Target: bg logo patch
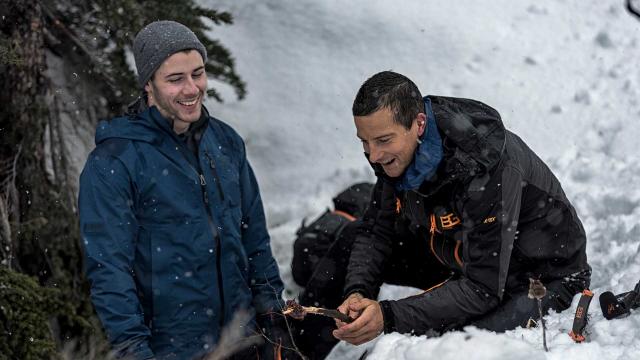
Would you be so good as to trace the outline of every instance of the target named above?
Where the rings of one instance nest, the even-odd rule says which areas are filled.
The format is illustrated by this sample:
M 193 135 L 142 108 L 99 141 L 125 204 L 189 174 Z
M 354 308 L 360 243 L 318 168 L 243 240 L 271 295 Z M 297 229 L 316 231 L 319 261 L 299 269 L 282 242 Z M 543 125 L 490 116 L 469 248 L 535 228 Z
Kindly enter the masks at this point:
M 450 213 L 443 216 L 440 216 L 440 219 L 442 226 L 443 229 L 448 229 L 452 228 L 457 225 L 461 222 L 459 218 L 455 215 L 452 213 Z

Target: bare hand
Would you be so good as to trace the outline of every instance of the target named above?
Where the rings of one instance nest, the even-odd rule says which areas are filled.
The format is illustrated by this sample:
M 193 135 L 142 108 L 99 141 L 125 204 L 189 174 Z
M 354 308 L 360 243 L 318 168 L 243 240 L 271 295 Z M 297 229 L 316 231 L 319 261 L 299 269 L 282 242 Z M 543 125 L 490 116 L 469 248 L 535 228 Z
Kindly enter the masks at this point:
M 359 316 L 359 312 L 350 311 L 350 304 L 358 302 L 364 298 L 360 293 L 351 293 L 337 309 L 340 313 L 346 314 L 350 317 L 354 319 Z M 342 326 L 346 325 L 346 323 L 336 319 L 336 325 L 339 329 Z
M 359 314 L 356 320 L 349 324 L 341 323 L 343 325 L 338 325 L 338 329 L 333 331 L 333 336 L 339 339 L 350 343 L 354 345 L 360 345 L 373 339 L 383 332 L 384 324 L 382 312 L 379 303 L 376 301 L 365 298 L 349 302 L 349 297 L 342 306 L 348 302 L 348 306 L 349 314 L 354 313 Z

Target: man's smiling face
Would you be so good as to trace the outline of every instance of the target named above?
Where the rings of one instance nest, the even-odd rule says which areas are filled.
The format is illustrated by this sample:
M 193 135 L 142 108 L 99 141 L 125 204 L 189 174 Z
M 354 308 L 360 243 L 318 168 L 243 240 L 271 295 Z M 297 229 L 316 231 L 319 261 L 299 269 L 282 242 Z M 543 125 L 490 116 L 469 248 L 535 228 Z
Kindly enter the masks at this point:
M 176 132 L 180 133 L 188 129 L 190 123 L 196 122 L 200 117 L 202 109 L 202 103 L 207 87 L 207 78 L 202 57 L 197 50 L 189 50 L 173 54 L 165 60 L 145 87 L 149 98 L 149 106 L 155 105 L 163 116 L 173 121 Z
M 417 145 L 417 141 L 424 131 L 424 127 L 425 115 L 421 113 L 414 119 L 410 128 L 408 129 L 394 121 L 392 111 L 388 108 L 383 108 L 367 116 L 355 116 L 354 119 L 358 137 L 362 142 L 365 153 L 369 154 L 369 162 L 380 164 L 387 175 L 391 177 L 400 177 L 412 161 Z

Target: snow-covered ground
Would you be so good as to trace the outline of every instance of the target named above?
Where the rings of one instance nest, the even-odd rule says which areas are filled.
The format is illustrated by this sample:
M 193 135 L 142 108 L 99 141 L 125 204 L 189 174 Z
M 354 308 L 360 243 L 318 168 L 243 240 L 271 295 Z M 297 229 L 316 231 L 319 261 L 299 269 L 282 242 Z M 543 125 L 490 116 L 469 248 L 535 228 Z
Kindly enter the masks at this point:
M 517 329 L 502 335 L 471 328 L 437 338 L 414 337 L 397 334 L 386 335 L 357 348 L 341 342 L 331 354 L 332 359 L 353 359 L 369 348 L 369 359 L 401 359 L 450 358 L 466 355 L 474 359 L 640 359 L 640 313 L 615 321 L 604 320 L 596 297 L 608 289 L 616 293 L 631 289 L 640 278 L 640 153 L 637 142 L 640 135 L 640 42 L 640 22 L 625 13 L 623 0 L 527 0 L 455 1 L 415 0 L 393 1 L 371 0 L 199 0 L 235 15 L 235 25 L 224 28 L 216 27 L 211 35 L 221 40 L 237 58 L 237 70 L 248 83 L 249 96 L 240 103 L 224 88 L 226 104 L 208 103 L 209 111 L 233 125 L 246 140 L 250 159 L 259 179 L 273 241 L 273 248 L 291 297 L 298 291 L 291 280 L 289 267 L 295 230 L 304 217 L 314 217 L 330 204 L 332 195 L 350 183 L 374 178 L 357 141 L 350 111 L 352 100 L 363 80 L 378 71 L 393 70 L 411 77 L 425 94 L 457 96 L 478 99 L 500 110 L 507 127 L 519 134 L 553 168 L 582 219 L 588 235 L 588 257 L 593 269 L 592 290 L 597 294 L 591 305 L 588 343 L 575 344 L 568 336 L 578 297 L 571 310 L 547 316 L 549 353 L 543 353 L 540 330 Z M 395 299 L 416 292 L 412 289 L 389 286 L 383 289 L 382 296 Z

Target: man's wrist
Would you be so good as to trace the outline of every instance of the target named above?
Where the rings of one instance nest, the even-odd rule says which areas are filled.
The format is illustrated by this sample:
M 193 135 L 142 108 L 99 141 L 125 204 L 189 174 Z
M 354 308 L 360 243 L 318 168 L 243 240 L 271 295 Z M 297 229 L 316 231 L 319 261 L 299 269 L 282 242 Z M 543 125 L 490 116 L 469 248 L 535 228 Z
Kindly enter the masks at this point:
M 367 291 L 362 287 L 353 287 L 347 290 L 344 297 L 345 299 L 355 293 L 359 294 L 364 298 L 370 298 L 370 297 Z
M 384 300 L 386 301 L 380 301 L 379 303 L 383 318 L 383 330 L 385 334 L 386 334 L 398 331 L 395 326 L 395 317 L 391 305 L 391 301 Z

